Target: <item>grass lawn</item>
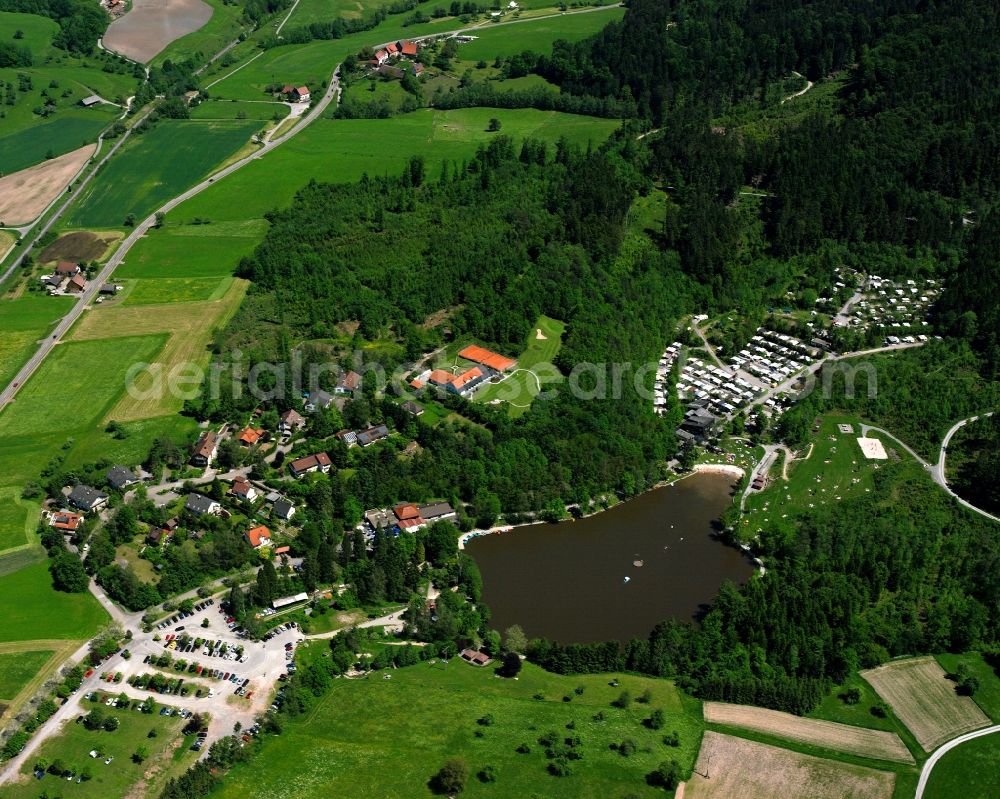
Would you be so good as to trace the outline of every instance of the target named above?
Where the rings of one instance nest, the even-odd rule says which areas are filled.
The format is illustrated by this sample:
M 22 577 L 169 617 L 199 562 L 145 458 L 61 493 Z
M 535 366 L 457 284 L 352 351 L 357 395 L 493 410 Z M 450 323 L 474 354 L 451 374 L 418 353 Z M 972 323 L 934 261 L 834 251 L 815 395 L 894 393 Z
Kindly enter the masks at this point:
M 560 348 L 565 326 L 563 322 L 542 315 L 537 321 L 528 338 L 525 350 L 518 357 L 517 369 L 503 382 L 490 385 L 475 394 L 475 400 L 480 402 L 507 401 L 512 416 L 518 416 L 526 412 L 534 398 L 545 383 L 559 379 L 552 363 Z M 544 338 L 538 338 L 539 332 Z M 541 374 L 535 372 L 536 367 Z
M 456 658 L 447 665 L 423 663 L 365 679 L 336 681 L 322 703 L 303 718 L 287 724 L 281 736 L 267 741 L 259 755 L 246 765 L 235 768 L 218 792 L 219 797 L 256 797 L 310 799 L 329 796 L 410 797 L 431 796 L 425 782 L 449 757 L 463 757 L 472 772 L 463 796 L 574 797 L 664 796 L 663 791 L 646 786 L 645 775 L 663 761 L 673 757 L 688 770 L 699 745 L 702 725 L 697 702 L 682 698 L 670 682 L 629 676 L 621 677 L 621 688 L 609 687 L 610 675 L 557 676 L 526 663 L 518 681 L 496 679 L 492 667 L 478 669 Z M 554 778 L 546 772 L 548 762 L 538 738 L 551 731 L 560 739 L 578 735 L 583 758 L 572 763 L 572 775 Z M 636 704 L 624 710 L 609 706 L 624 688 L 636 696 L 648 687 L 654 698 L 648 706 Z M 666 724 L 661 731 L 650 731 L 641 723 L 655 707 L 665 710 Z M 626 758 L 608 747 L 629 738 L 637 742 L 637 752 Z M 486 785 L 473 776 L 487 764 L 498 769 L 498 782 Z M 661 738 L 675 729 L 680 735 L 680 748 L 666 747 Z M 487 727 L 476 723 L 489 713 L 495 721 Z M 531 749 L 526 755 L 515 751 L 523 742 Z M 585 689 L 581 697 L 573 694 L 578 685 Z
M 45 336 L 74 302 L 72 298 L 57 298 L 44 295 L 31 294 L 14 299 L 0 300 L 0 385 L 6 385 L 14 376 L 37 347 L 37 342 Z
M 89 228 L 120 227 L 129 212 L 139 220 L 208 174 L 231 154 L 243 146 L 260 126 L 258 121 L 225 121 L 163 120 L 151 130 L 130 140 L 123 152 L 115 156 L 94 180 L 78 204 L 74 206 L 65 222 L 67 226 Z
M 152 231 L 140 240 L 130 252 L 125 261 L 114 273 L 115 279 L 146 278 L 197 278 L 229 276 L 240 259 L 251 252 L 267 231 L 267 223 L 262 218 L 235 222 L 179 226 L 170 225 L 170 216 L 164 229 Z
M 209 277 L 205 278 L 165 278 L 140 280 L 124 300 L 123 305 L 146 305 L 170 303 L 182 303 L 217 299 L 224 294 L 233 280 L 230 278 Z
M 35 542 L 37 537 L 35 533 L 39 518 L 40 507 L 39 503 L 21 498 L 20 493 L 15 489 L 5 488 L 0 490 L 0 552 L 27 546 Z
M 160 787 L 167 776 L 166 769 L 172 774 L 192 764 L 198 755 L 190 750 L 183 750 L 182 765 L 167 764 L 167 757 L 175 742 L 181 739 L 182 720 L 175 716 L 146 715 L 137 710 L 109 708 L 100 705 L 103 711 L 118 718 L 121 726 L 113 732 L 88 730 L 81 724 L 70 723 L 64 726 L 60 735 L 45 742 L 24 767 L 22 773 L 30 775 L 35 761 L 40 757 L 52 762 L 58 759 L 68 768 L 79 774 L 82 769 L 88 768 L 93 778 L 80 783 L 48 774 L 39 781 L 32 779 L 4 786 L 4 799 L 36 798 L 41 791 L 68 799 L 100 799 L 130 795 L 130 789 L 142 780 L 145 788 Z M 147 760 L 141 764 L 133 762 L 132 755 L 140 746 L 147 750 Z M 88 753 L 93 750 L 99 751 L 101 758 L 91 758 Z M 148 738 L 151 729 L 158 731 L 156 737 Z M 111 764 L 105 764 L 104 757 L 113 756 Z M 85 702 L 85 710 L 97 705 Z M 148 795 L 158 795 L 159 791 L 150 790 Z
M 1000 724 L 1000 675 L 990 665 L 985 662 L 980 654 L 975 652 L 958 655 L 946 653 L 936 656 L 937 661 L 947 673 L 954 674 L 959 664 L 964 664 L 979 679 L 980 687 L 973 696 L 974 702 L 990 717 L 994 724 Z M 1000 744 L 1000 739 L 995 740 Z
M 423 155 L 431 175 L 436 175 L 440 161 L 459 161 L 472 156 L 478 147 L 496 135 L 486 130 L 492 116 L 502 120 L 502 133 L 518 140 L 529 136 L 554 144 L 562 136 L 584 147 L 591 140 L 595 145 L 604 141 L 618 126 L 618 121 L 529 109 L 492 109 L 473 108 L 450 111 L 424 110 L 383 120 L 318 120 L 289 142 L 242 169 L 180 206 L 170 216 L 175 220 L 189 221 L 197 216 L 214 222 L 261 217 L 269 210 L 286 206 L 310 179 L 352 183 L 364 174 L 375 175 L 399 173 L 412 155 Z
M 92 636 L 107 619 L 106 613 L 90 593 L 72 594 L 57 592 L 52 588 L 47 562 L 33 564 L 14 573 L 0 577 L 0 595 L 17 598 L 17 602 L 7 603 L 4 612 L 0 617 L 0 641 L 29 641 L 41 639 L 62 639 L 85 640 Z
M 925 799 L 994 799 L 997 795 L 997 787 L 1000 783 L 1000 733 L 995 733 L 965 742 L 944 755 L 932 770 L 924 795 Z
M 477 37 L 474 41 L 459 46 L 459 57 L 465 60 L 481 60 L 491 61 L 499 56 L 509 56 L 528 50 L 538 53 L 549 53 L 555 40 L 578 41 L 597 33 L 613 21 L 620 19 L 624 14 L 624 8 L 615 8 L 591 13 L 569 14 L 528 22 L 484 28 L 471 33 Z
M 142 463 L 154 441 L 162 435 L 177 441 L 185 441 L 198 426 L 192 418 L 173 414 L 152 418 L 123 422 L 123 428 L 126 434 L 126 439 L 117 439 L 97 426 L 86 434 L 77 437 L 76 444 L 66 459 L 66 465 L 70 467 L 104 458 L 113 462 L 132 465 Z
M 53 650 L 33 650 L 14 653 L 0 653 L 0 699 L 12 700 L 52 656 Z
M 152 360 L 162 348 L 167 338 L 166 334 L 66 343 L 56 347 L 18 396 L 17 401 L 0 414 L 0 437 L 29 436 L 58 428 L 67 436 L 78 430 L 85 431 L 102 418 L 106 411 L 125 389 L 127 372 L 133 363 Z
M 288 116 L 290 110 L 288 106 L 282 103 L 272 102 L 258 102 L 211 99 L 202 102 L 190 110 L 191 118 L 202 120 L 234 120 L 238 118 L 265 121 L 277 119 L 283 119 Z

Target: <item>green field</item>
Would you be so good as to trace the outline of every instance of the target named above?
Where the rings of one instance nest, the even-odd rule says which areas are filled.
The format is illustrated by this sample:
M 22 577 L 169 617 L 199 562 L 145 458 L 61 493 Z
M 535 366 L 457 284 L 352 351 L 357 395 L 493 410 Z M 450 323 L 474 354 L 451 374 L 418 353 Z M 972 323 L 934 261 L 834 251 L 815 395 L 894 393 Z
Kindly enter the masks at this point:
M 384 120 L 318 120 L 289 142 L 198 195 L 172 212 L 173 218 L 188 222 L 196 216 L 213 220 L 243 220 L 289 204 L 297 191 L 312 179 L 349 183 L 365 175 L 397 174 L 412 155 L 424 157 L 431 174 L 435 175 L 442 160 L 459 161 L 472 156 L 478 147 L 496 135 L 486 131 L 491 117 L 501 119 L 502 133 L 516 139 L 534 137 L 554 144 L 561 137 L 584 146 L 589 142 L 600 143 L 618 127 L 618 121 L 546 111 L 471 108 L 452 111 L 423 110 Z
M 290 110 L 286 104 L 274 102 L 266 102 L 211 99 L 202 102 L 192 108 L 190 114 L 192 119 L 211 120 L 233 120 L 238 118 L 264 121 L 275 119 L 283 119 L 288 116 Z
M 924 794 L 925 799 L 996 799 L 1000 776 L 1000 733 L 995 733 L 965 742 L 944 755 L 933 769 Z
M 511 416 L 518 416 L 524 413 L 545 383 L 557 378 L 552 363 L 561 346 L 565 323 L 542 315 L 536 322 L 528 338 L 525 349 L 517 358 L 518 364 L 507 380 L 488 386 L 475 394 L 476 401 L 489 403 L 497 400 L 508 402 Z M 540 340 L 537 336 L 539 331 L 545 338 Z
M 205 0 L 213 9 L 212 16 L 203 27 L 173 42 L 149 62 L 160 66 L 165 60 L 181 61 L 192 59 L 199 63 L 204 63 L 247 29 L 242 24 L 242 5 L 221 0 Z
M 7 174 L 33 166 L 45 160 L 50 153 L 54 156 L 62 155 L 94 141 L 103 128 L 113 121 L 117 115 L 112 107 L 103 105 L 93 108 L 67 111 L 54 121 L 47 122 L 0 137 L 0 170 Z M 3 70 L 0 70 L 0 80 L 3 80 Z
M 6 488 L 0 490 L 0 553 L 20 547 L 24 547 L 34 542 L 39 517 L 40 505 L 36 502 L 23 499 L 16 489 Z
M 170 225 L 168 216 L 168 225 L 161 230 L 154 230 L 141 239 L 129 253 L 125 262 L 113 274 L 119 279 L 144 278 L 199 278 L 231 275 L 233 265 L 241 258 L 250 253 L 266 232 L 267 224 L 263 219 L 214 223 L 210 225 Z
M 257 121 L 223 121 L 163 120 L 151 130 L 132 139 L 122 153 L 116 155 L 92 182 L 85 195 L 70 211 L 65 221 L 67 227 L 94 228 L 120 227 L 130 212 L 139 220 L 210 173 L 218 165 L 248 142 L 260 125 Z
M 946 672 L 950 674 L 954 673 L 960 664 L 964 664 L 980 681 L 980 688 L 975 692 L 973 699 L 995 724 L 1000 724 L 1000 673 L 987 664 L 979 653 L 971 652 L 958 655 L 946 653 L 935 656 L 939 663 Z M 996 743 L 1000 744 L 1000 739 L 996 739 Z
M 44 337 L 73 303 L 72 298 L 50 297 L 43 295 L 27 295 L 13 300 L 8 299 L 0 300 L 0 385 L 6 385 L 13 377 L 36 348 L 38 340 Z
M 7 407 L 0 417 L 0 437 L 7 438 L 22 436 L 27 437 L 59 430 L 64 437 L 71 436 L 75 431 L 88 430 L 99 420 L 124 389 L 127 372 L 133 363 L 152 360 L 162 347 L 166 339 L 164 335 L 147 336 L 64 343 L 55 348 L 33 377 L 18 394 L 17 402 Z
M 170 774 L 174 774 L 192 764 L 197 756 L 185 745 L 175 748 L 183 740 L 181 731 L 184 723 L 180 718 L 143 714 L 139 710 L 111 708 L 100 705 L 106 716 L 116 716 L 121 724 L 114 732 L 88 730 L 83 724 L 66 724 L 59 735 L 45 742 L 21 772 L 30 776 L 34 764 L 40 756 L 50 763 L 59 759 L 66 768 L 78 773 L 85 768 L 89 769 L 92 778 L 80 783 L 47 773 L 40 782 L 32 778 L 21 782 L 5 785 L 2 791 L 3 799 L 36 799 L 39 795 L 58 796 L 68 799 L 103 799 L 130 795 L 130 789 L 149 772 L 148 783 L 159 785 Z M 147 750 L 147 758 L 144 763 L 134 763 L 132 756 L 140 746 Z M 90 758 L 91 749 L 100 752 L 101 758 Z M 84 710 L 88 711 L 97 704 L 84 702 Z M 157 730 L 156 738 L 147 737 L 151 729 Z M 109 765 L 103 761 L 108 755 L 114 758 Z
M 47 639 L 87 640 L 107 619 L 106 613 L 90 593 L 70 594 L 54 591 L 46 562 L 39 562 L 0 578 L 0 595 L 17 598 L 17 602 L 6 602 L 4 611 L 0 616 L 0 641 L 29 641 Z
M 285 30 L 289 30 L 316 22 L 330 21 L 337 18 L 345 18 L 354 19 L 359 18 L 372 11 L 388 4 L 385 0 L 300 0 L 285 26 Z M 284 15 L 279 15 L 280 20 Z
M 498 57 L 509 56 L 528 50 L 538 53 L 550 53 L 552 43 L 557 40 L 578 41 L 597 33 L 611 22 L 620 19 L 624 14 L 624 9 L 615 7 L 588 13 L 565 14 L 560 16 L 486 28 L 470 33 L 478 37 L 474 41 L 459 46 L 459 57 L 464 60 L 492 60 Z
M 218 299 L 225 293 L 232 281 L 231 278 L 208 277 L 206 278 L 164 278 L 140 280 L 129 292 L 123 303 L 127 305 L 152 305 L 166 303 L 179 303 Z
M 697 702 L 682 698 L 670 682 L 630 676 L 620 677 L 621 687 L 609 687 L 610 675 L 556 676 L 527 663 L 517 681 L 496 679 L 492 668 L 478 669 L 455 658 L 448 665 L 424 663 L 360 680 L 336 680 L 321 704 L 303 718 L 287 723 L 281 736 L 268 740 L 250 764 L 235 767 L 216 795 L 223 797 L 268 797 L 272 799 L 316 799 L 333 795 L 376 797 L 430 797 L 426 782 L 449 757 L 464 757 L 473 776 L 487 764 L 497 768 L 497 783 L 485 784 L 471 775 L 462 797 L 493 796 L 594 798 L 664 796 L 663 790 L 646 786 L 645 775 L 671 757 L 688 770 L 699 745 L 702 724 Z M 571 775 L 557 778 L 546 773 L 548 761 L 537 739 L 551 731 L 560 739 L 578 735 L 582 758 L 571 762 Z M 624 688 L 636 696 L 648 687 L 654 697 L 649 705 L 635 704 L 624 710 L 609 706 Z M 663 709 L 667 722 L 661 731 L 651 731 L 641 723 L 655 707 Z M 638 745 L 635 754 L 626 758 L 608 746 L 630 738 Z M 680 736 L 680 748 L 666 746 L 661 738 L 676 729 Z M 495 722 L 487 727 L 476 723 L 489 713 Z M 531 750 L 525 755 L 515 749 L 524 742 Z M 573 695 L 576 686 L 584 687 L 583 695 Z
M 53 650 L 39 650 L 13 653 L 0 653 L 0 699 L 11 700 L 24 688 L 53 655 Z

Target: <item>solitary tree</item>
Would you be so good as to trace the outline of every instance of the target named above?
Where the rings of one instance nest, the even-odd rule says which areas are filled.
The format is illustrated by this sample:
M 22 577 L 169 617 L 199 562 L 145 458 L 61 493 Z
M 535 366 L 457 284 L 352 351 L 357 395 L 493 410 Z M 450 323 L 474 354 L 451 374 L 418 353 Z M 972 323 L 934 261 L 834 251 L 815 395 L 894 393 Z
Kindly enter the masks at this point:
M 465 761 L 459 758 L 454 758 L 447 761 L 442 767 L 431 779 L 429 783 L 431 790 L 438 794 L 449 795 L 458 794 L 464 790 L 468 777 L 469 770 Z

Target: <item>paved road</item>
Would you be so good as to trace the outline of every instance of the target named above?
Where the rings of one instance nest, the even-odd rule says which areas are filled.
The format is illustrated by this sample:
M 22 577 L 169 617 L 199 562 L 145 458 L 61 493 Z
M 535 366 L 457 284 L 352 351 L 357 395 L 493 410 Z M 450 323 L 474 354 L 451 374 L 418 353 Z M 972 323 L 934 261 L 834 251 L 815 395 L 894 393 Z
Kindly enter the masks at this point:
M 922 799 L 927 784 L 932 771 L 937 762 L 948 752 L 963 743 L 976 738 L 1000 732 L 1000 725 L 996 725 L 968 733 L 950 741 L 938 748 L 923 765 L 915 795 L 915 799 Z

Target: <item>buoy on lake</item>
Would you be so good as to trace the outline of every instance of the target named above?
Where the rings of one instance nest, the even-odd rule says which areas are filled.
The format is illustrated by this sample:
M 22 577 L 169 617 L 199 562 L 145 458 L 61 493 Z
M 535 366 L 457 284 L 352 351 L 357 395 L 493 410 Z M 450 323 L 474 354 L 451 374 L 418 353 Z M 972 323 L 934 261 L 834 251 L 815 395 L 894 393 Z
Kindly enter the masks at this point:
M 641 567 L 644 565 L 644 561 L 640 559 L 638 559 L 633 561 L 633 566 L 637 567 Z
M 624 583 L 628 583 L 630 581 L 630 577 L 629 576 L 625 576 L 624 579 Z

